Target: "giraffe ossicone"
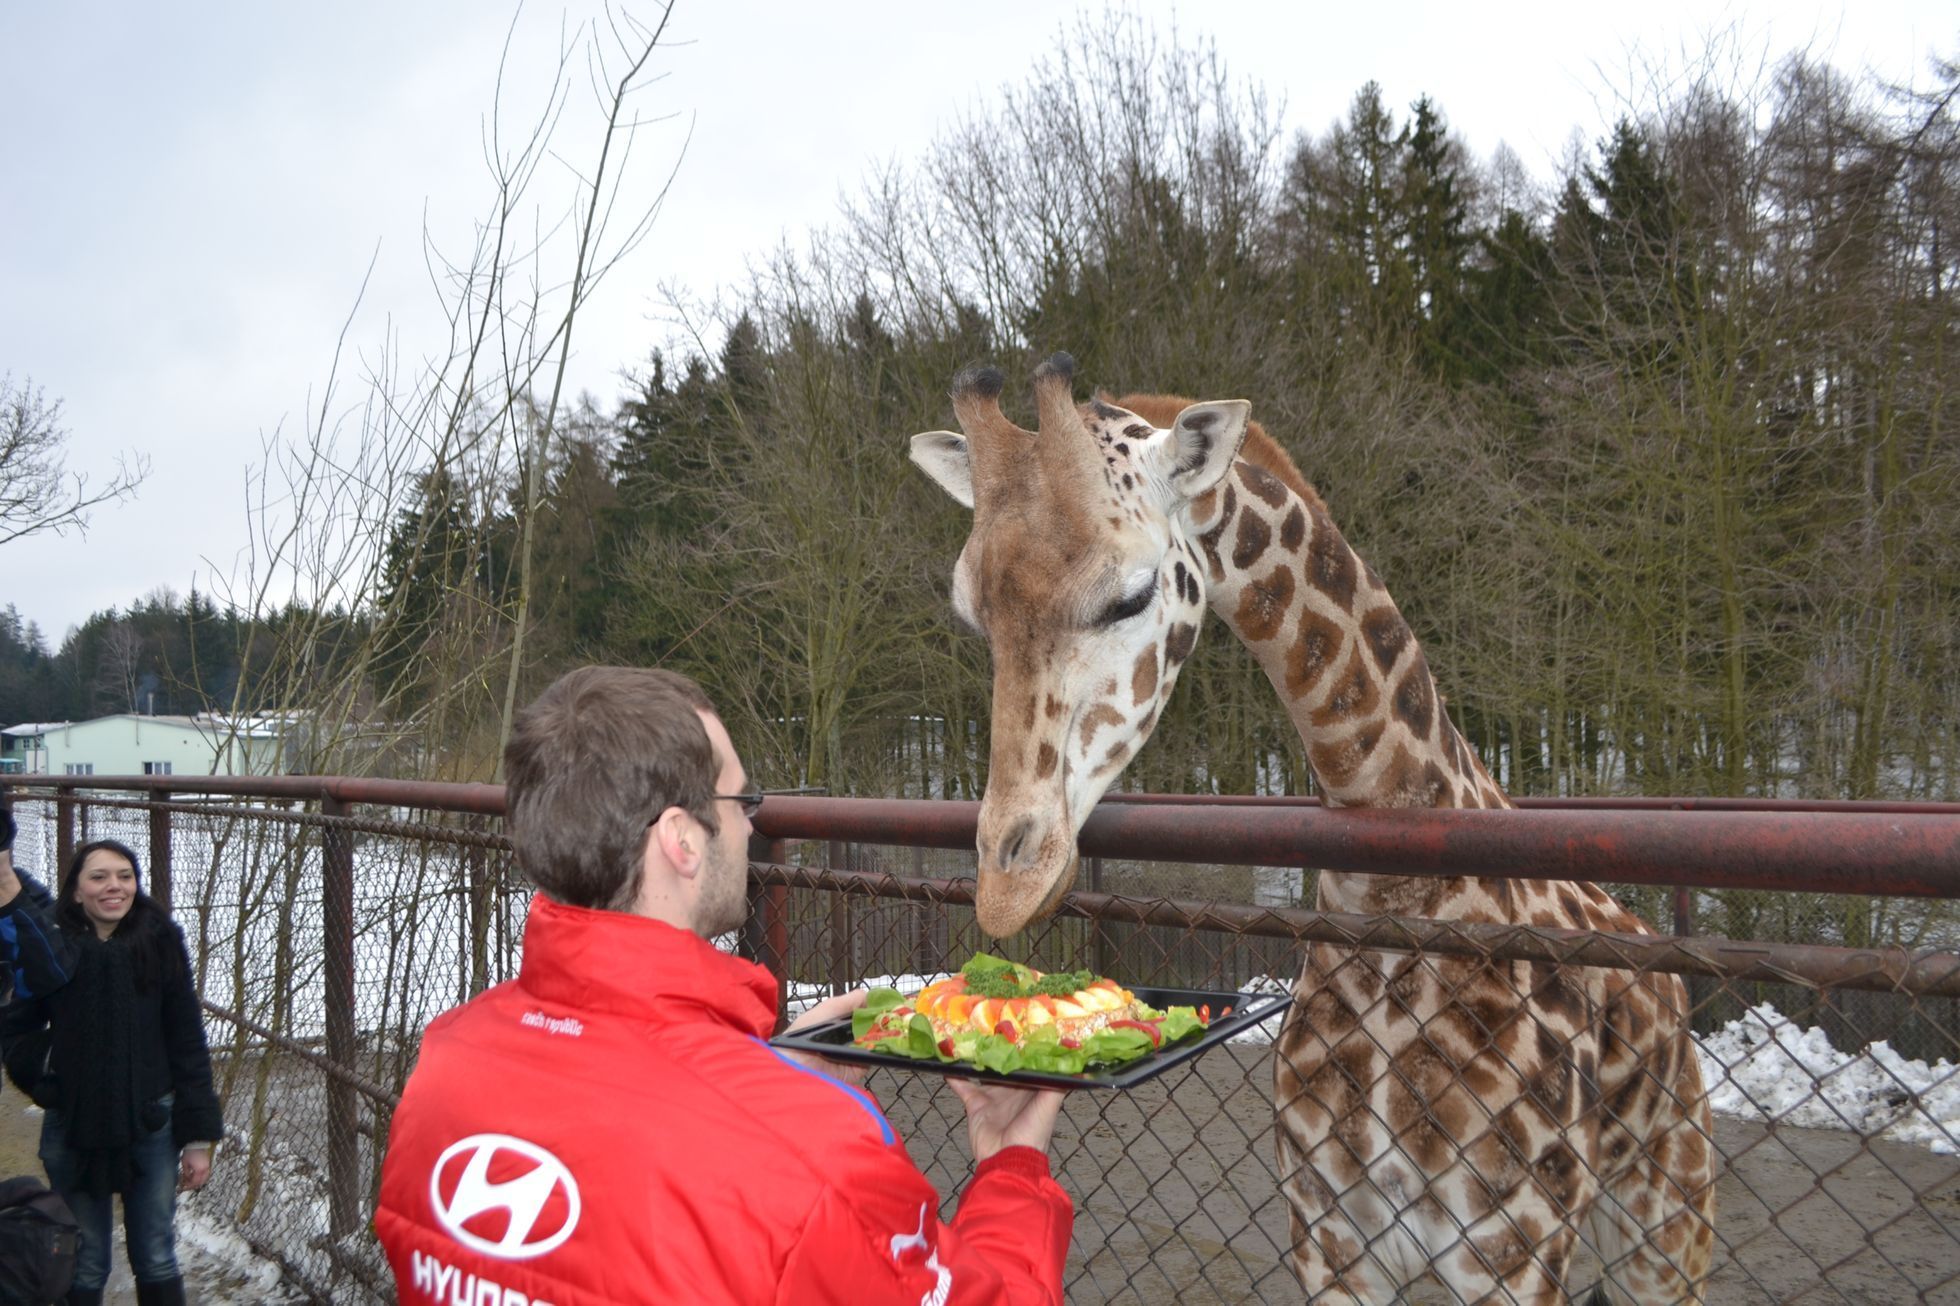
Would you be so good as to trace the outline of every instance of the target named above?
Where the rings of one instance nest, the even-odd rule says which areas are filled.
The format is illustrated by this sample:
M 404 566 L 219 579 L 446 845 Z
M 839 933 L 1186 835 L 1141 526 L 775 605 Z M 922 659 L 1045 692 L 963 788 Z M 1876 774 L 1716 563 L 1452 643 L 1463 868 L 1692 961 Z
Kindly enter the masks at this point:
M 1004 378 L 992 368 L 961 373 L 951 395 L 960 430 L 914 436 L 912 460 L 974 516 L 951 586 L 955 614 L 989 641 L 994 673 L 989 774 L 979 822 L 978 921 L 990 935 L 1009 936 L 1054 909 L 1075 881 L 1077 833 L 1090 810 L 1149 737 L 1210 609 L 1259 661 L 1300 735 L 1325 802 L 1370 807 L 1501 807 L 1509 804 L 1448 717 L 1421 647 L 1379 578 L 1348 546 L 1313 488 L 1238 399 L 1204 404 L 1157 394 L 1074 402 L 1071 361 L 1057 354 L 1035 372 L 1036 431 L 1016 426 L 1000 409 Z M 1276 1139 L 1293 1232 L 1292 1269 L 1314 1302 L 1382 1302 L 1431 1277 L 1466 1301 L 1565 1302 L 1572 1253 L 1583 1236 L 1605 1267 L 1596 1299 L 1610 1303 L 1700 1302 L 1712 1260 L 1715 1158 L 1708 1104 L 1687 1028 L 1686 990 L 1676 976 L 1336 949 L 1312 944 L 1275 1049 Z M 1322 873 L 1316 888 L 1321 909 L 1647 933 L 1646 925 L 1594 884 Z

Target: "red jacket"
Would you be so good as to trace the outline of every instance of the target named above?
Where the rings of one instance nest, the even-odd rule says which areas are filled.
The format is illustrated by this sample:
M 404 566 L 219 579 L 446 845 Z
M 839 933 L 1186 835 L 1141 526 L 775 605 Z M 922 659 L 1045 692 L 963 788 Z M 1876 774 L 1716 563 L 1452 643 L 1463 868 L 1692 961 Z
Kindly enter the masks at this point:
M 605 1303 L 901 1303 L 905 1306 L 1059 1303 L 1073 1208 L 1038 1150 L 1008 1147 L 976 1168 L 950 1225 L 938 1222 L 939 1199 L 870 1095 L 788 1061 L 763 1041 L 774 1023 L 776 984 L 764 969 L 717 951 L 692 934 L 641 917 L 569 907 L 538 895 L 531 904 L 520 976 L 433 1021 L 391 1126 L 375 1223 L 404 1303 L 595 1306 Z

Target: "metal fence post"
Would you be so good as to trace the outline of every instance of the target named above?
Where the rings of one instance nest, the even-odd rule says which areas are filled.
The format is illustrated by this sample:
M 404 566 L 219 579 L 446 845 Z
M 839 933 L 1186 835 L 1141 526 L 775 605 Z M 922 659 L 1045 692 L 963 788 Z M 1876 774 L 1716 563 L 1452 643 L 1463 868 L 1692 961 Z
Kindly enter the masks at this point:
M 751 946 L 756 961 L 777 978 L 778 1025 L 782 1024 L 787 1012 L 787 968 L 788 944 L 786 922 L 787 890 L 782 886 L 767 886 L 753 892 L 755 910 L 751 925 Z M 754 835 L 750 840 L 749 857 L 752 862 L 780 865 L 787 860 L 787 842 Z
M 487 851 L 482 845 L 472 844 L 465 851 L 469 898 L 468 909 L 470 936 L 470 963 L 469 994 L 472 998 L 488 988 L 489 966 L 489 939 L 493 910 Z M 476 833 L 483 828 L 484 822 L 480 816 L 469 816 L 464 823 L 466 829 Z
M 73 789 L 65 788 L 58 790 L 56 799 L 57 823 L 56 865 L 48 871 L 49 882 L 58 884 L 76 846 L 75 830 L 76 824 L 76 798 Z
M 830 923 L 831 942 L 829 962 L 831 994 L 840 994 L 848 990 L 852 951 L 850 933 L 851 917 L 849 897 L 844 891 L 832 891 L 830 909 Z M 828 844 L 828 865 L 834 869 L 849 869 L 849 844 L 833 840 Z
M 345 825 L 327 825 L 322 834 L 322 901 L 326 1055 L 334 1065 L 355 1071 L 353 835 Z M 326 1083 L 330 1238 L 340 1239 L 362 1228 L 362 1178 L 359 1165 L 356 1092 L 338 1077 L 329 1077 Z M 352 805 L 326 794 L 319 807 L 323 816 L 340 817 L 351 815 Z
M 168 804 L 171 795 L 167 790 L 157 789 L 149 792 L 151 804 L 149 811 L 149 880 L 147 891 L 167 913 L 171 911 L 172 881 L 171 858 L 171 825 Z
M 1107 933 L 1109 923 L 1100 919 L 1092 919 L 1088 922 L 1091 933 L 1091 969 L 1099 976 L 1109 975 L 1111 967 L 1110 944 Z M 1089 860 L 1089 887 L 1091 891 L 1099 894 L 1104 892 L 1103 872 L 1103 859 L 1099 856 L 1092 856 Z

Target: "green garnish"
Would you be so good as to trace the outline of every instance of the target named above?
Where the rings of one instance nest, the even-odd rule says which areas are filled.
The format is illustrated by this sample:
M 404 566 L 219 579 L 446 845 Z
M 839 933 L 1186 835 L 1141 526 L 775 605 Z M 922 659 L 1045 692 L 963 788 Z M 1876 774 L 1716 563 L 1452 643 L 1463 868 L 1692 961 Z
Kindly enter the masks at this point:
M 1072 995 L 1094 982 L 1097 977 L 1093 971 L 1054 972 L 1037 978 L 1031 968 L 985 954 L 976 954 L 962 969 L 961 973 L 966 982 L 965 992 L 981 998 L 1008 999 L 1037 995 L 1064 997 Z

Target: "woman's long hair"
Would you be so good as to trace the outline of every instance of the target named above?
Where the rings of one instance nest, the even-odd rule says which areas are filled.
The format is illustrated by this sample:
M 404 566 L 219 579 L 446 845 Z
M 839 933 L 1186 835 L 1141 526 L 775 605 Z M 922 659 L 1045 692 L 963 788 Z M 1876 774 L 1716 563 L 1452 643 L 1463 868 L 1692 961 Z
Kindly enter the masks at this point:
M 172 936 L 169 917 L 142 888 L 142 871 L 134 851 L 118 840 L 102 839 L 87 842 L 75 849 L 61 878 L 55 916 L 61 929 L 93 935 L 95 924 L 78 901 L 77 890 L 84 863 L 93 852 L 106 851 L 126 860 L 137 876 L 137 886 L 128 911 L 111 935 L 111 940 L 129 949 L 137 986 L 147 991 L 158 989 L 175 977 L 182 964 L 181 953 Z

